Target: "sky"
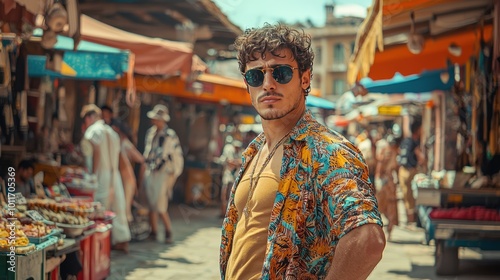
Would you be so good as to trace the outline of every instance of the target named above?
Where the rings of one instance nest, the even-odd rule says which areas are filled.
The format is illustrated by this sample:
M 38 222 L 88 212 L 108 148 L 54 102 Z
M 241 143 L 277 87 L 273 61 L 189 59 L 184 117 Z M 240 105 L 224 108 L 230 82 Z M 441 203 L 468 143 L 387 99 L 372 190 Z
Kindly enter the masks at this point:
M 366 15 L 366 8 L 372 4 L 372 0 L 213 0 L 218 6 L 228 17 L 231 21 L 242 29 L 260 26 L 265 22 L 274 23 L 281 20 L 287 23 L 305 22 L 308 18 L 313 22 L 315 26 L 323 26 L 325 22 L 325 12 L 324 5 L 330 3 L 335 3 L 335 16 L 351 15 L 363 17 Z

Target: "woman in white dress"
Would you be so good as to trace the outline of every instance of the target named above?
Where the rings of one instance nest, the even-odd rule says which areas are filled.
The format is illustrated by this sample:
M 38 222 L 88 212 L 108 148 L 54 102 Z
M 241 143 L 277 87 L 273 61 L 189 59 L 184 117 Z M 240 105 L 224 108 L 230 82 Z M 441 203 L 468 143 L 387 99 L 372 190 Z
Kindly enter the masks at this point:
M 133 220 L 132 211 L 132 203 L 137 190 L 137 181 L 134 170 L 133 164 L 141 164 L 141 174 L 143 171 L 145 159 L 142 154 L 141 154 L 130 140 L 131 139 L 130 130 L 126 124 L 120 121 L 113 120 L 111 124 L 112 128 L 117 132 L 120 137 L 120 156 L 119 167 L 124 189 L 126 207 L 127 219 L 129 223 Z

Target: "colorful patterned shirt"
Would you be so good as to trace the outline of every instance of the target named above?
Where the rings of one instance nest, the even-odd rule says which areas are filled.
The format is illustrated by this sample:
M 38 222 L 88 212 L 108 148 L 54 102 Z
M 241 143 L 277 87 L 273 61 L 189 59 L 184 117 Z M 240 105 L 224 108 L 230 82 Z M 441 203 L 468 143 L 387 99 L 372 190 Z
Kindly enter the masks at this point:
M 289 139 L 285 141 L 280 175 L 281 179 L 273 206 L 268 232 L 266 253 L 263 265 L 261 279 L 321 279 L 325 278 L 331 266 L 336 247 L 340 239 L 351 230 L 366 224 L 382 224 L 373 186 L 368 179 L 368 169 L 359 150 L 339 134 L 330 130 L 313 119 L 311 114 L 308 110 L 292 130 Z M 226 266 L 231 251 L 235 229 L 239 216 L 234 203 L 235 190 L 245 170 L 264 142 L 264 135 L 260 134 L 249 146 L 243 154 L 243 162 L 229 199 L 229 208 L 223 223 L 220 253 L 221 278 L 225 279 Z

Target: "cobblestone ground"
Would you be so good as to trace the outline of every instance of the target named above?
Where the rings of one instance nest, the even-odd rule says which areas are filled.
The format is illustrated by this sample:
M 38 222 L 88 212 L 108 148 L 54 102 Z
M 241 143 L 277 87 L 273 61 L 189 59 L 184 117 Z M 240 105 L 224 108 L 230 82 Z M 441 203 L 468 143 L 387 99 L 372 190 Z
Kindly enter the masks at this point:
M 182 205 L 171 205 L 170 211 L 173 222 L 175 244 L 167 245 L 155 242 L 145 242 L 131 243 L 129 255 L 124 255 L 117 252 L 112 252 L 112 273 L 108 279 L 144 280 L 151 279 L 202 280 L 220 279 L 218 261 L 221 220 L 218 216 L 218 208 L 210 208 L 198 209 Z M 393 232 L 392 241 L 387 243 L 383 259 L 370 276 L 369 280 L 400 280 L 413 279 L 422 280 L 426 279 L 447 280 L 467 280 L 500 279 L 500 258 L 498 253 L 486 255 L 470 250 L 461 250 L 460 275 L 453 277 L 437 277 L 434 273 L 434 245 L 423 245 L 424 233 L 421 229 L 413 230 L 408 230 L 402 227 L 396 227 Z M 494 259 L 490 261 L 480 260 L 486 256 Z

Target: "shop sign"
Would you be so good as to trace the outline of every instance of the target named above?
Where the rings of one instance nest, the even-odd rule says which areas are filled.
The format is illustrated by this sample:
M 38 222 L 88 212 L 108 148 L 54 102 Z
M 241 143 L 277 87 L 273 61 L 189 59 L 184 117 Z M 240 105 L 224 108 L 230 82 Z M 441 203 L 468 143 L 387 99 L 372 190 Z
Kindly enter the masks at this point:
M 379 106 L 378 109 L 378 114 L 381 115 L 400 116 L 402 112 L 402 106 L 400 105 L 393 105 L 391 106 Z
M 28 210 L 26 213 L 27 217 L 28 216 L 35 221 L 46 221 L 46 220 L 38 211 L 34 210 Z

